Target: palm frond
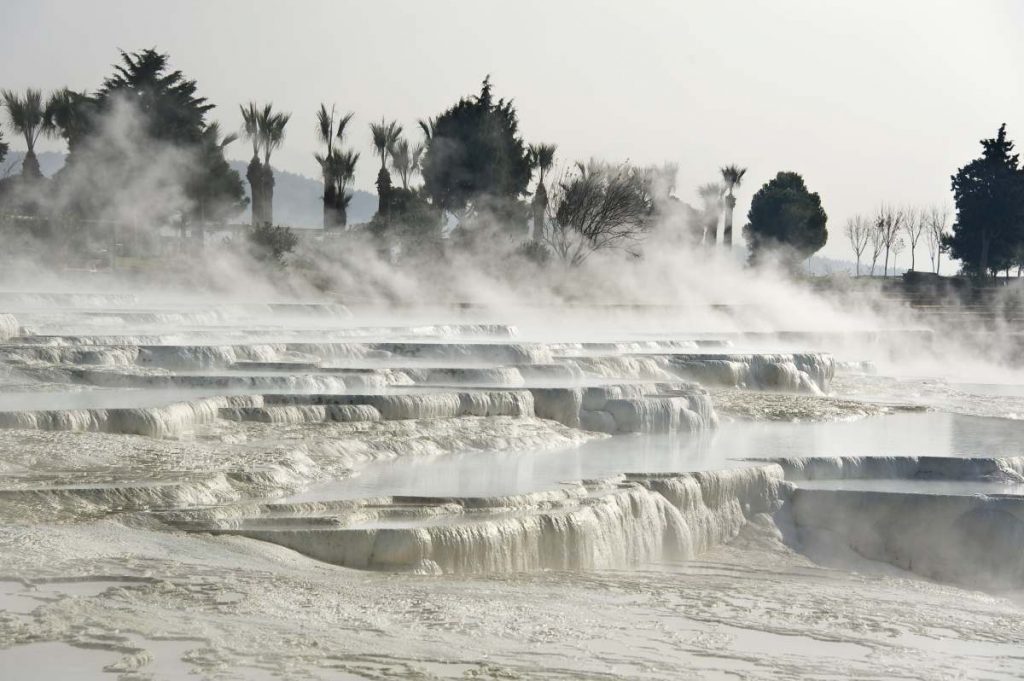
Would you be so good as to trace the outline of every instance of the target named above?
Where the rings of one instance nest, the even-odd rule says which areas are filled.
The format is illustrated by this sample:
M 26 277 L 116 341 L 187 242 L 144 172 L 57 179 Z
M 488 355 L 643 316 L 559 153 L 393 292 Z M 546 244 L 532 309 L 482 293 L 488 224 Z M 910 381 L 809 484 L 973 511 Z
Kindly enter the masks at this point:
M 417 173 L 421 167 L 422 156 L 427 146 L 423 143 L 417 143 L 412 150 L 412 170 Z
M 44 127 L 45 110 L 41 90 L 28 88 L 23 97 L 12 90 L 4 90 L 0 93 L 8 112 L 8 118 L 12 128 L 24 137 L 28 151 L 33 151 L 36 142 Z
M 329 151 L 333 140 L 334 120 L 335 110 L 333 104 L 330 111 L 327 110 L 325 104 L 321 103 L 320 108 L 317 112 L 316 117 L 316 130 L 318 138 L 321 142 L 328 145 Z
M 740 186 L 743 178 L 747 170 L 736 165 L 728 165 L 720 169 L 720 172 L 729 192 L 735 187 Z
M 354 117 L 354 112 L 348 112 L 338 120 L 335 136 L 339 141 L 343 140 L 348 125 Z
M 416 122 L 424 135 L 426 141 L 429 142 L 433 137 L 436 124 L 436 118 L 428 118 L 426 119 L 420 119 Z
M 240 105 L 240 109 L 243 120 L 242 136 L 251 141 L 253 149 L 253 156 L 258 158 L 260 149 L 259 118 L 259 110 L 255 102 L 250 102 L 246 105 Z
M 395 144 L 401 135 L 403 128 L 395 121 L 386 122 L 382 117 L 380 123 L 370 123 L 373 144 L 377 153 L 381 158 L 382 168 L 386 167 L 387 158 L 390 154 L 391 147 Z
M 726 186 L 721 183 L 708 183 L 699 186 L 697 190 L 698 196 L 708 204 L 713 205 L 720 204 L 727 190 Z
M 264 163 L 269 165 L 270 158 L 273 151 L 280 147 L 285 137 L 285 128 L 292 114 L 272 111 L 272 104 L 267 104 L 259 113 L 257 119 L 259 137 L 264 156 Z
M 397 172 L 402 180 L 404 189 L 408 187 L 408 179 L 412 169 L 412 155 L 410 145 L 406 139 L 402 138 L 392 142 L 389 148 L 392 169 Z

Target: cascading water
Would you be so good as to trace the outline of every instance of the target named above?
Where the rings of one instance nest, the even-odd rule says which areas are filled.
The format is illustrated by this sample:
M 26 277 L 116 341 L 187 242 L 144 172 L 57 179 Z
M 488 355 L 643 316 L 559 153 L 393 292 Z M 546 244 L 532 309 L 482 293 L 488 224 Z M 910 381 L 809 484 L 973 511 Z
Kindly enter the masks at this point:
M 569 610 L 579 622 L 629 593 L 629 621 L 678 622 L 682 633 L 653 627 L 635 647 L 647 665 L 729 631 L 739 649 L 709 675 L 756 658 L 785 668 L 787 641 L 822 646 L 817 604 L 788 605 L 829 583 L 841 598 L 868 593 L 864 575 L 887 570 L 1000 593 L 1023 589 L 1024 461 L 1014 446 L 1024 435 L 1010 419 L 979 430 L 964 410 L 942 415 L 934 404 L 899 403 L 869 391 L 889 379 L 862 362 L 808 349 L 764 352 L 746 345 L 742 334 L 590 339 L 546 337 L 532 326 L 461 318 L 406 324 L 360 320 L 360 311 L 330 303 L 148 307 L 139 296 L 0 296 L 13 312 L 0 315 L 0 541 L 21 549 L 0 554 L 0 605 L 27 602 L 22 584 L 4 588 L 3 574 L 33 579 L 115 579 L 116 584 L 78 603 L 60 596 L 43 611 L 0 616 L 0 656 L 32 639 L 84 644 L 96 650 L 158 650 L 154 643 L 127 643 L 124 632 L 150 632 L 141 622 L 161 618 L 170 637 L 199 636 L 212 655 L 190 653 L 190 665 L 210 671 L 239 644 L 197 628 L 179 612 L 203 611 L 223 631 L 246 630 L 273 658 L 272 669 L 302 669 L 321 652 L 299 655 L 271 631 L 298 616 L 327 638 L 327 623 L 358 621 L 357 630 L 388 632 L 387 655 L 434 644 L 420 632 L 441 592 L 454 593 L 445 617 L 467 630 L 493 617 L 489 593 L 520 600 L 502 630 L 562 631 Z M 865 626 L 832 623 L 829 636 L 852 670 L 879 677 L 879 665 L 855 655 L 858 646 L 890 646 L 878 658 L 893 661 L 892 646 Z M 889 623 L 901 614 L 878 605 L 906 594 L 874 580 L 880 600 L 845 606 L 857 622 L 883 610 Z M 968 592 L 935 590 L 926 596 L 934 614 L 970 598 L 978 612 L 1005 613 Z M 933 438 L 918 451 L 883 433 L 916 423 Z M 86 635 L 72 624 L 94 602 L 103 614 Z M 784 628 L 749 605 L 773 598 L 775 616 L 793 618 Z M 1002 672 L 967 643 L 964 653 L 997 679 Z M 599 636 L 610 620 L 581 629 L 583 639 Z M 944 630 L 975 631 L 967 621 L 943 622 Z M 390 620 L 412 612 L 399 637 Z M 993 650 L 1013 650 L 1016 640 L 1008 633 Z M 353 674 L 370 657 L 338 667 Z M 333 588 L 351 589 L 343 597 L 322 598 Z M 491 648 L 505 634 L 488 632 Z

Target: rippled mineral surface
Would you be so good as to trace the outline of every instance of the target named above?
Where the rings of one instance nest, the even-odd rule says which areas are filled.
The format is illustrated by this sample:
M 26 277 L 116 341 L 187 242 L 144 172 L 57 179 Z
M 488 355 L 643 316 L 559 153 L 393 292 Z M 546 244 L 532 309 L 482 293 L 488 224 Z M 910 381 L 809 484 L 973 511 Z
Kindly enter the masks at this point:
M 21 293 L 0 293 L 0 679 L 511 679 L 714 678 L 735 679 L 1009 679 L 1024 676 L 1024 385 L 969 381 L 868 363 L 848 343 L 837 349 L 815 336 L 670 331 L 625 318 L 598 327 L 542 324 L 531 317 L 461 308 L 390 312 L 340 304 L 173 302 L 137 295 Z

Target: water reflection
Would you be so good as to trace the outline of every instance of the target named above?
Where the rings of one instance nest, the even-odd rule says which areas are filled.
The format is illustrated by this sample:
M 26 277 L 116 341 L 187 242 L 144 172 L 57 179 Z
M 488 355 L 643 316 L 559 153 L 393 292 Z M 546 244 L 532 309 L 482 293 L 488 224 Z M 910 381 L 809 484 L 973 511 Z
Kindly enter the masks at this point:
M 622 436 L 569 449 L 504 452 L 468 452 L 432 458 L 410 458 L 372 464 L 361 469 L 359 476 L 312 488 L 290 500 L 322 500 L 383 495 L 462 496 L 498 496 L 549 489 L 563 482 L 606 477 L 629 472 L 682 472 L 744 465 L 743 458 L 760 458 L 826 456 L 1008 456 L 1024 454 L 1024 422 L 940 413 L 908 413 L 870 417 L 850 422 L 801 423 L 769 422 L 724 423 L 718 431 L 700 436 Z

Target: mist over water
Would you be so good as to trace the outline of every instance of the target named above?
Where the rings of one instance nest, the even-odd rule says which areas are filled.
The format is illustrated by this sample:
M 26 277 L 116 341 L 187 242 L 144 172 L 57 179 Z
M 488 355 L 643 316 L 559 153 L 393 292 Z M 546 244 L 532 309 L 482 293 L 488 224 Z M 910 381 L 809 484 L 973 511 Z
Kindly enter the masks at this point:
M 293 289 L 262 299 L 242 291 L 203 297 L 186 290 L 112 292 L 108 282 L 69 287 L 57 277 L 31 292 L 10 285 L 0 298 L 13 321 L 0 349 L 0 439 L 6 450 L 0 501 L 6 536 L 32 548 L 4 558 L 4 575 L 33 582 L 76 579 L 98 586 L 79 597 L 55 581 L 46 621 L 60 623 L 46 635 L 36 628 L 43 613 L 16 582 L 1 582 L 7 618 L 43 641 L 67 641 L 51 655 L 71 666 L 140 664 L 162 679 L 225 665 L 238 678 L 296 663 L 319 675 L 330 665 L 366 670 L 366 659 L 447 678 L 488 663 L 529 676 L 550 670 L 549 655 L 570 654 L 569 634 L 594 645 L 579 669 L 661 678 L 696 664 L 710 674 L 747 666 L 756 678 L 793 664 L 813 676 L 827 663 L 851 675 L 873 671 L 872 650 L 911 669 L 929 655 L 936 664 L 972 664 L 995 678 L 1012 678 L 1018 640 L 1009 628 L 996 635 L 980 622 L 1015 613 L 1022 574 L 1014 567 L 1024 463 L 1019 451 L 1023 388 L 998 355 L 970 356 L 961 336 L 930 334 L 929 317 L 895 303 L 853 305 L 772 274 L 713 263 L 720 284 L 667 302 L 635 295 L 628 305 L 564 297 L 522 299 L 516 289 L 464 301 L 455 292 L 426 304 L 351 299 L 340 291 L 304 296 Z M 333 652 L 288 653 L 269 617 L 292 621 L 291 605 L 306 592 L 319 603 L 295 621 Z M 863 617 L 883 617 L 901 633 L 898 654 L 890 638 L 836 622 L 822 643 L 821 616 L 840 601 Z M 355 617 L 370 605 L 389 619 L 373 625 L 402 637 L 383 646 L 364 633 L 342 639 L 330 629 L 334 616 Z M 690 590 L 730 602 L 766 598 L 787 615 L 764 619 L 744 608 L 703 615 Z M 204 619 L 214 628 L 228 612 L 239 633 L 195 640 L 184 601 L 218 604 Z M 425 652 L 435 639 L 415 632 L 437 615 L 448 619 L 444 644 L 468 647 L 459 665 Z M 134 625 L 131 638 L 84 638 L 73 633 L 85 607 L 104 611 L 97 632 Z M 646 653 L 630 652 L 597 614 L 615 606 Z M 37 653 L 4 627 L 8 650 L 0 661 L 18 671 Z M 498 630 L 552 626 L 550 640 L 540 646 Z M 956 652 L 936 652 L 946 639 L 929 627 L 958 631 Z M 274 651 L 275 662 L 255 662 L 253 640 Z M 742 566 L 744 579 L 721 580 L 722 565 Z M 980 619 L 953 618 L 967 598 Z M 77 652 L 85 644 L 108 653 L 91 662 Z M 613 606 L 607 589 L 639 594 Z M 898 614 L 879 605 L 892 599 L 912 603 Z M 129 594 L 134 604 L 123 616 L 110 608 Z M 155 621 L 183 643 L 165 646 Z M 716 637 L 714 662 L 698 641 Z M 664 627 L 693 633 L 662 638 Z M 983 588 L 998 599 L 955 587 Z M 118 560 L 127 545 L 135 559 Z

